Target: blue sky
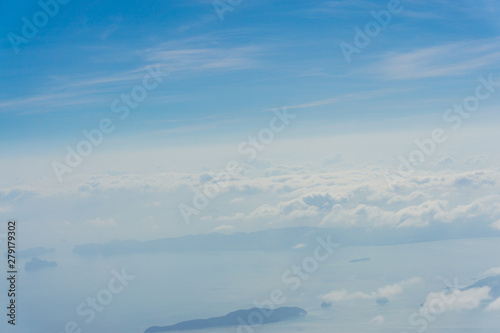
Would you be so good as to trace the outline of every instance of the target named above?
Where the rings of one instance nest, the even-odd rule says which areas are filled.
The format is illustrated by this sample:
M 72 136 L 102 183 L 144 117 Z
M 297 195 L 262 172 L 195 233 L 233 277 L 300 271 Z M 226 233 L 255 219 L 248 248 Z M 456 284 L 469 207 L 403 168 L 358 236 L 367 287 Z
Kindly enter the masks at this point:
M 393 16 L 389 25 L 359 54 L 354 54 L 350 65 L 346 62 L 339 47 L 340 42 L 352 43 L 356 26 L 363 28 L 372 18 L 369 11 L 386 9 L 387 1 L 243 1 L 220 20 L 211 1 L 149 1 L 70 2 L 60 7 L 58 12 L 16 55 L 7 36 L 11 32 L 21 35 L 22 17 L 32 18 L 41 7 L 34 1 L 22 4 L 3 2 L 0 9 L 5 13 L 0 30 L 0 66 L 2 74 L 0 84 L 0 130 L 2 143 L 10 145 L 17 142 L 58 142 L 72 140 L 84 128 L 91 127 L 110 112 L 109 104 L 121 94 L 127 92 L 141 80 L 145 66 L 159 64 L 168 76 L 120 127 L 116 135 L 128 135 L 177 128 L 179 134 L 184 127 L 190 136 L 223 138 L 267 117 L 266 112 L 273 108 L 321 102 L 317 105 L 300 108 L 304 125 L 309 121 L 384 120 L 439 112 L 470 89 L 478 75 L 485 75 L 498 68 L 499 5 L 493 0 L 473 3 L 465 1 L 402 1 L 403 12 Z

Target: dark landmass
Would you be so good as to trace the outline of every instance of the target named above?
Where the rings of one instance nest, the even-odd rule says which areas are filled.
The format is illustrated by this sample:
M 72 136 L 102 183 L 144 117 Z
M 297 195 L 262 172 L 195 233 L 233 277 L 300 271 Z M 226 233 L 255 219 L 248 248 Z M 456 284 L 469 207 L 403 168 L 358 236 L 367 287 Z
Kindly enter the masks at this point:
M 387 298 L 383 297 L 379 298 L 377 298 L 376 301 L 377 304 L 380 305 L 384 305 L 388 303 L 390 301 Z
M 191 330 L 221 327 L 237 326 L 242 325 L 257 324 L 266 324 L 279 322 L 304 316 L 308 313 L 305 310 L 297 307 L 282 307 L 273 310 L 258 308 L 254 308 L 247 310 L 241 310 L 233 312 L 221 317 L 215 317 L 207 319 L 200 319 L 187 321 L 169 326 L 154 326 L 145 330 L 145 333 L 165 332 Z
M 321 307 L 324 308 L 330 308 L 332 306 L 332 302 L 328 301 L 324 301 L 321 303 Z
M 174 238 L 166 238 L 147 241 L 129 240 L 115 240 L 107 243 L 99 244 L 95 243 L 76 246 L 73 250 L 74 253 L 82 255 L 122 255 L 138 253 L 202 251 L 286 251 L 298 244 L 305 244 L 303 251 L 317 245 L 317 238 L 331 236 L 331 242 L 344 246 L 372 246 L 395 245 L 443 240 L 488 237 L 500 237 L 500 232 L 483 231 L 479 228 L 472 231 L 468 230 L 454 229 L 445 224 L 437 225 L 426 228 L 400 228 L 396 229 L 386 228 L 367 230 L 360 228 L 326 228 L 300 227 L 273 229 L 249 233 L 242 232 L 230 234 L 215 233 L 192 235 Z
M 483 301 L 483 305 L 494 301 L 500 297 L 500 275 L 495 275 L 497 276 L 492 276 L 481 279 L 470 285 L 464 288 L 458 290 L 464 291 L 475 288 L 490 287 L 490 293 L 491 299 L 487 301 Z M 454 290 L 451 288 L 446 288 L 448 294 Z M 419 307 L 423 307 L 426 303 L 422 303 Z
M 490 295 L 491 295 L 493 300 L 494 300 L 500 297 L 500 275 L 496 275 L 498 276 L 493 276 L 482 279 L 467 287 L 462 289 L 463 291 L 474 288 L 490 287 L 491 288 Z
M 30 261 L 25 264 L 25 270 L 27 271 L 31 271 L 38 270 L 51 267 L 56 267 L 58 263 L 54 262 L 50 262 L 45 260 L 38 259 L 37 257 L 33 257 Z
M 20 250 L 16 251 L 16 255 L 18 259 L 24 259 L 42 255 L 47 254 L 51 254 L 55 252 L 54 248 L 34 247 L 35 248 L 31 248 L 24 250 Z M 5 257 L 7 257 L 7 253 L 5 253 Z
M 352 263 L 355 263 L 367 261 L 371 260 L 372 259 L 368 257 L 364 257 L 366 258 L 354 259 L 353 259 L 348 262 Z

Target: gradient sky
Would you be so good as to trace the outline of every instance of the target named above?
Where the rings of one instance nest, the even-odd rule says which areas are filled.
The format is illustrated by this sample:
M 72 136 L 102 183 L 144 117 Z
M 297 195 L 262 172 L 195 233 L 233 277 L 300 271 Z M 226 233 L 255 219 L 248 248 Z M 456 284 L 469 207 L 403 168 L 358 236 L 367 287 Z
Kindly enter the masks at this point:
M 7 36 L 11 32 L 21 35 L 22 17 L 32 18 L 40 8 L 36 1 L 21 3 L 3 2 L 0 8 L 3 15 L 0 31 L 0 111 L 0 133 L 3 149 L 21 141 L 32 141 L 72 140 L 84 127 L 92 128 L 101 118 L 110 114 L 110 102 L 140 82 L 148 65 L 159 65 L 169 77 L 120 126 L 119 134 L 148 133 L 170 129 L 189 132 L 189 137 L 219 135 L 244 128 L 252 121 L 266 116 L 264 112 L 276 107 L 302 105 L 303 121 L 334 121 L 372 119 L 384 120 L 439 112 L 472 89 L 478 75 L 486 75 L 498 67 L 500 57 L 498 40 L 500 6 L 496 1 L 483 0 L 473 3 L 469 1 L 402 1 L 403 12 L 394 16 L 389 25 L 359 54 L 354 54 L 348 65 L 338 45 L 342 42 L 353 43 L 355 26 L 363 28 L 372 18 L 369 11 L 386 9 L 386 1 L 243 1 L 220 20 L 211 1 L 105 1 L 72 1 L 59 7 L 59 12 L 15 53 Z
M 401 1 L 403 10 L 348 63 L 339 45 L 354 42 L 355 30 L 374 20 L 370 11 L 387 10 L 387 1 L 242 1 L 220 19 L 212 1 L 81 1 L 71 0 L 16 51 L 8 37 L 22 34 L 24 16 L 29 22 L 41 9 L 37 2 L 1 2 L 0 49 L 0 161 L 2 165 L 0 214 L 39 221 L 48 228 L 75 225 L 87 227 L 70 231 L 76 240 L 80 234 L 107 240 L 112 236 L 95 236 L 92 227 L 123 225 L 116 237 L 128 238 L 137 235 L 137 223 L 143 208 L 153 222 L 139 237 L 155 238 L 159 227 L 164 236 L 208 231 L 252 212 L 280 196 L 275 205 L 325 190 L 300 181 L 287 187 L 302 186 L 301 192 L 267 194 L 279 180 L 271 178 L 286 169 L 295 177 L 304 177 L 301 167 L 317 179 L 343 177 L 357 186 L 366 183 L 376 194 L 377 184 L 370 183 L 372 169 L 397 168 L 399 155 L 406 156 L 414 149 L 414 139 L 427 137 L 434 127 L 444 127 L 443 112 L 473 93 L 480 76 L 500 79 L 500 3 L 494 0 L 464 1 Z M 286 107 L 298 118 L 252 166 L 263 174 L 251 176 L 247 188 L 255 189 L 255 203 L 244 193 L 231 193 L 205 216 L 206 224 L 201 228 L 183 226 L 174 203 L 191 197 L 190 186 L 199 186 L 201 178 L 237 156 L 237 144 L 268 124 L 274 108 Z M 497 177 L 498 159 L 498 113 L 499 93 L 486 100 L 456 136 L 442 147 L 425 170 L 436 176 L 438 171 L 456 180 L 467 176 L 483 184 Z M 66 146 L 74 147 L 84 138 L 81 131 L 96 128 L 103 117 L 112 119 L 117 128 L 62 185 L 57 182 L 50 163 L 64 160 Z M 149 67 L 161 69 L 163 82 L 122 121 L 111 109 L 112 102 L 141 83 Z M 430 197 L 420 197 L 418 187 L 386 196 L 401 195 L 414 201 L 412 208 L 426 210 L 449 192 L 457 188 L 445 188 L 437 182 Z M 477 189 L 456 199 L 445 211 L 449 212 L 475 200 L 486 203 L 497 189 Z M 366 204 L 372 194 L 364 193 L 342 212 L 347 217 L 360 205 Z M 159 183 L 174 185 L 144 198 L 136 195 Z M 321 175 L 325 168 L 329 171 L 363 170 L 363 181 L 355 174 Z M 284 218 L 279 226 L 301 224 L 305 221 Z M 230 201 L 241 196 L 248 199 L 244 207 Z M 491 213 L 484 223 L 493 224 L 500 215 Z M 162 203 L 167 203 L 172 210 L 154 213 Z M 118 182 L 129 184 L 118 191 L 112 187 Z M 89 193 L 86 189 L 105 185 L 105 189 Z M 455 160 L 455 176 L 444 170 L 449 169 Z M 162 220 L 177 226 L 157 227 Z M 162 172 L 179 172 L 164 178 Z M 388 206 L 398 212 L 405 206 Z M 255 230 L 270 224 L 255 224 Z M 39 229 L 30 230 L 34 239 Z M 345 191 L 361 192 L 353 187 Z M 145 203 L 140 209 L 132 205 Z
M 152 240 L 198 234 L 250 232 L 293 227 L 331 228 L 333 234 L 347 235 L 328 262 L 316 261 L 318 273 L 299 289 L 291 289 L 285 306 L 301 306 L 311 312 L 308 320 L 269 327 L 274 332 L 339 330 L 343 332 L 398 332 L 415 329 L 412 313 L 426 311 L 444 288 L 443 279 L 467 286 L 476 278 L 499 274 L 498 240 L 500 230 L 500 0 L 401 0 L 402 11 L 392 14 L 388 24 L 347 61 L 340 45 L 355 44 L 357 32 L 375 23 L 373 13 L 386 12 L 393 0 L 100 0 L 62 0 L 57 9 L 30 37 L 25 34 L 34 20 L 44 19 L 42 7 L 57 0 L 0 1 L 0 221 L 17 219 L 16 251 L 39 247 L 56 249 L 39 257 L 59 263 L 56 268 L 20 274 L 19 332 L 62 331 L 74 318 L 88 332 L 141 331 L 150 326 L 221 315 L 239 309 L 250 308 L 288 285 L 283 276 L 298 263 L 305 269 L 314 252 L 311 244 L 299 243 L 286 251 L 152 253 L 88 257 L 71 252 L 77 245 L 125 240 Z M 448 313 L 429 323 L 429 333 L 453 327 L 454 332 L 490 332 L 498 327 L 499 297 L 489 299 L 489 290 L 484 287 L 461 291 L 464 297 L 442 309 Z M 123 268 L 138 278 L 87 327 L 77 308 L 87 299 L 104 295 L 112 270 Z M 105 118 L 116 128 L 61 178 L 54 166 L 68 164 L 67 149 L 78 150 L 87 140 L 83 132 L 97 129 Z M 271 128 L 277 111 L 286 109 L 294 117 L 250 158 L 241 148 L 249 149 L 249 142 Z M 460 127 L 446 119 L 449 110 L 479 92 L 491 92 L 470 115 L 459 117 Z M 123 96 L 161 80 L 135 108 L 125 108 Z M 6 224 L 0 222 L 0 246 L 5 250 Z M 221 18 L 214 4 L 233 3 Z M 368 238 L 381 247 L 352 246 Z M 238 164 L 238 171 L 224 176 L 228 163 Z M 477 86 L 490 77 L 496 87 Z M 322 301 L 335 302 L 330 309 L 319 308 Z M 410 165 L 411 158 L 420 155 L 424 162 Z M 157 70 L 162 74 L 156 81 L 147 76 Z M 436 144 L 434 132 L 447 139 Z M 262 242 L 270 245 L 271 238 L 263 235 Z

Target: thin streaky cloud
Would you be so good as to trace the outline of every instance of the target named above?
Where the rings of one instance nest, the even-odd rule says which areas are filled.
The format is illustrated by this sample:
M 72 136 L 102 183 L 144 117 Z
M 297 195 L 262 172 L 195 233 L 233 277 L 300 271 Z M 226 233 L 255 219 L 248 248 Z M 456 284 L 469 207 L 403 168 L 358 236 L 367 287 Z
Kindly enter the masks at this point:
M 399 80 L 457 76 L 479 71 L 484 68 L 493 68 L 497 67 L 500 60 L 500 38 L 495 38 L 472 41 L 466 41 L 443 45 L 423 48 L 408 52 L 386 54 L 382 56 L 382 60 L 372 65 L 371 72 L 378 75 L 382 75 L 389 79 L 394 79 Z
M 165 71 L 172 72 L 191 72 L 205 70 L 232 70 L 254 68 L 258 66 L 258 62 L 256 58 L 257 53 L 261 51 L 261 48 L 257 46 L 240 46 L 242 47 L 222 48 L 199 48 L 167 49 L 159 48 L 150 52 L 147 56 L 148 61 L 158 63 Z
M 383 89 L 363 92 L 357 93 L 347 94 L 336 96 L 332 98 L 325 99 L 288 106 L 287 105 L 287 109 L 302 109 L 328 105 L 336 104 L 341 102 L 359 100 L 363 99 L 363 100 L 381 96 L 394 93 L 406 91 L 402 89 Z

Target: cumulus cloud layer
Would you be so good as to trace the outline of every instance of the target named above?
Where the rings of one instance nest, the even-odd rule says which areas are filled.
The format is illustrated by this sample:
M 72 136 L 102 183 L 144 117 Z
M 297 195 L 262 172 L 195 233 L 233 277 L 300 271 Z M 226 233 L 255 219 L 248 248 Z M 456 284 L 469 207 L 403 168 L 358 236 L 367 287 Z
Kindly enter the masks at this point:
M 234 195 L 256 192 L 276 194 L 274 202 L 257 203 L 231 215 L 206 216 L 204 220 L 229 221 L 251 221 L 266 220 L 275 223 L 305 220 L 327 227 L 339 226 L 344 227 L 423 227 L 435 223 L 451 223 L 459 221 L 471 221 L 477 218 L 495 222 L 500 216 L 500 209 L 498 189 L 499 172 L 492 170 L 436 174 L 427 176 L 413 177 L 393 188 L 387 186 L 383 177 L 373 170 L 369 171 L 319 172 L 315 173 L 280 169 L 281 175 L 251 178 L 247 176 L 238 177 L 228 182 L 225 192 Z
M 390 187 L 385 178 L 384 169 L 375 165 L 355 168 L 290 164 L 256 160 L 251 163 L 241 162 L 241 171 L 219 179 L 213 179 L 222 169 L 199 170 L 193 169 L 170 171 L 160 169 L 143 172 L 112 171 L 79 175 L 58 186 L 47 187 L 44 183 L 0 188 L 0 211 L 25 212 L 29 220 L 35 221 L 46 215 L 45 226 L 59 230 L 64 225 L 65 233 L 86 234 L 108 240 L 94 232 L 93 228 L 116 225 L 119 238 L 137 238 L 137 223 L 141 224 L 140 236 L 144 239 L 156 238 L 159 232 L 168 236 L 215 231 L 253 231 L 271 228 L 301 226 L 352 228 L 424 228 L 456 224 L 484 234 L 498 232 L 496 228 L 500 219 L 500 171 L 495 168 L 430 171 L 424 170 Z M 188 230 L 178 207 L 182 203 L 191 206 L 198 192 L 209 198 L 206 207 L 192 216 L 194 229 Z M 205 193 L 208 187 L 217 188 L 218 194 L 210 198 Z

